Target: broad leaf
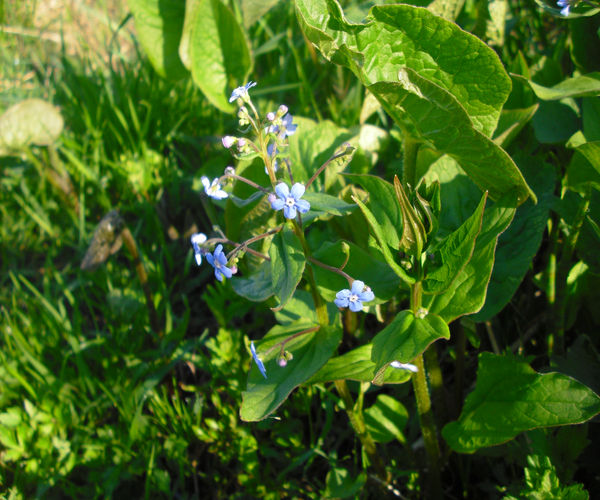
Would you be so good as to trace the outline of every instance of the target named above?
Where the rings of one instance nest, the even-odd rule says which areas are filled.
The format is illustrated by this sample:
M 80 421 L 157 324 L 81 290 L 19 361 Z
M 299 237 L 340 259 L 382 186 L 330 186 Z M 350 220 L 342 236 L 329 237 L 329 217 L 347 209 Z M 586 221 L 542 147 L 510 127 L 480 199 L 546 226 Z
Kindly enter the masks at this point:
M 434 314 L 428 314 L 423 318 L 417 317 L 409 310 L 399 312 L 392 322 L 376 335 L 372 342 L 373 347 L 371 358 L 375 365 L 375 372 L 374 383 L 382 383 L 382 375 L 392 361 L 398 361 L 402 363 L 407 363 L 411 361 L 417 356 L 423 353 L 429 345 L 440 338 L 449 339 L 450 333 L 447 324 L 438 316 Z
M 498 237 L 510 224 L 516 211 L 515 207 L 514 196 L 509 194 L 506 200 L 501 200 L 485 210 L 482 223 L 482 228 L 477 238 L 472 257 L 467 264 L 460 272 L 450 287 L 440 295 L 427 295 L 423 297 L 423 307 L 436 314 L 449 323 L 461 316 L 479 311 L 484 304 L 493 266 Z
M 198 3 L 191 12 L 194 17 L 191 21 L 186 20 L 186 37 L 183 41 L 189 51 L 188 56 L 193 79 L 211 103 L 223 111 L 230 112 L 236 109 L 228 101 L 231 90 L 246 83 L 247 77 L 252 69 L 253 63 L 249 47 L 249 43 L 244 32 L 231 11 L 221 0 L 193 0 Z
M 497 129 L 495 130 L 493 139 L 495 143 L 504 148 L 507 148 L 517 136 L 520 132 L 531 120 L 540 106 L 537 103 L 531 106 L 523 109 L 513 109 L 503 110 L 499 120 Z
M 383 255 L 387 263 L 396 275 L 400 277 L 405 283 L 410 284 L 414 283 L 415 279 L 408 275 L 404 269 L 399 265 L 396 262 L 387 245 L 383 231 L 377 220 L 370 210 L 358 198 L 354 197 L 352 198 L 358 205 L 370 226 L 378 242 Z
M 519 162 L 530 183 L 535 189 L 538 195 L 539 201 L 535 206 L 530 200 L 519 208 L 511 225 L 499 238 L 494 267 L 485 304 L 482 310 L 473 317 L 477 321 L 484 321 L 494 316 L 507 304 L 514 294 L 530 266 L 533 258 L 539 249 L 546 226 L 549 212 L 554 200 L 553 194 L 555 183 L 554 169 L 540 160 L 524 157 Z
M 585 422 L 600 412 L 600 398 L 584 385 L 565 375 L 558 373 L 537 374 L 526 362 L 514 357 L 500 356 L 489 353 L 481 353 L 479 359 L 476 388 L 467 398 L 459 420 L 446 425 L 442 431 L 442 435 L 453 450 L 463 453 L 472 453 L 483 447 L 491 446 L 503 443 L 517 436 L 521 432 L 542 427 L 577 424 Z
M 272 287 L 273 291 L 280 301 L 280 307 L 284 306 L 292 296 L 296 288 L 302 277 L 306 262 L 305 257 L 300 242 L 291 229 L 286 225 L 273 239 L 269 252 L 271 260 L 271 267 Z
M 488 190 L 492 199 L 497 199 L 510 190 L 518 190 L 520 203 L 532 194 L 520 173 L 508 155 L 488 138 L 496 127 L 501 108 L 510 91 L 510 80 L 496 54 L 477 38 L 463 31 L 454 24 L 432 14 L 425 9 L 404 5 L 373 6 L 365 25 L 350 24 L 344 18 L 339 4 L 334 0 L 307 1 L 297 0 L 296 5 L 300 23 L 306 35 L 330 61 L 350 68 L 396 122 L 410 134 L 441 152 L 453 156 L 483 190 Z
M 545 100 L 558 100 L 570 97 L 581 97 L 596 96 L 600 95 L 600 73 L 594 72 L 565 80 L 552 87 L 545 87 L 536 83 L 531 80 L 527 80 L 522 77 L 521 78 L 528 83 L 539 99 Z
M 377 176 L 365 174 L 345 174 L 345 177 L 351 181 L 360 185 L 369 193 L 369 198 L 368 207 L 381 227 L 382 235 L 388 246 L 395 250 L 399 248 L 402 219 L 397 198 L 392 184 Z
M 372 382 L 375 365 L 371 359 L 372 347 L 371 343 L 359 347 L 340 356 L 331 358 L 307 383 L 320 383 L 329 382 L 337 380 L 353 380 L 363 382 Z M 380 383 L 392 384 L 403 383 L 410 380 L 411 372 L 402 369 L 398 369 L 388 366 Z
M 565 181 L 565 185 L 574 190 L 582 193 L 585 192 L 590 185 L 600 190 L 600 141 L 595 141 L 582 144 L 576 148 L 576 152 L 573 157 L 567 169 L 567 176 Z
M 62 133 L 64 122 L 59 110 L 51 104 L 40 99 L 33 98 L 24 100 L 8 108 L 0 117 L 0 154 L 4 154 L 10 151 L 24 148 L 30 145 L 46 146 L 54 143 Z
M 303 221 L 307 221 L 313 218 L 322 218 L 327 215 L 334 216 L 341 216 L 348 215 L 357 208 L 355 204 L 348 203 L 341 199 L 331 195 L 324 193 L 306 192 L 302 198 L 310 203 L 310 211 L 307 216 L 303 217 Z
M 337 327 L 321 327 L 318 331 L 301 335 L 285 344 L 285 349 L 293 355 L 293 359 L 289 361 L 285 367 L 281 367 L 277 362 L 280 348 L 276 348 L 268 354 L 264 355 L 269 349 L 292 335 L 316 325 L 302 321 L 290 325 L 274 327 L 256 347 L 258 355 L 262 358 L 267 372 L 267 380 L 263 377 L 254 363 L 249 374 L 247 389 L 242 395 L 242 405 L 240 411 L 241 420 L 254 421 L 262 420 L 277 409 L 294 389 L 305 382 L 327 362 L 341 340 L 342 330 Z
M 437 248 L 434 257 L 439 264 L 435 267 L 425 265 L 425 278 L 423 282 L 423 292 L 430 294 L 438 294 L 446 290 L 454 281 L 467 264 L 471 258 L 477 237 L 480 232 L 487 195 L 484 194 L 476 210 L 459 228 L 444 239 Z M 428 267 L 434 267 L 430 271 Z
M 434 0 L 427 6 L 428 10 L 435 14 L 440 16 L 450 21 L 454 21 L 458 16 L 464 5 L 465 0 Z
M 128 0 L 128 4 L 132 12 L 135 22 L 137 36 L 155 70 L 162 76 L 172 79 L 178 79 L 184 76 L 187 72 L 179 57 L 178 49 L 183 29 L 186 6 L 185 0 L 174 0 L 166 2 L 162 0 Z
M 230 281 L 236 293 L 251 301 L 261 302 L 272 296 L 274 292 L 273 291 L 271 273 L 271 266 L 269 262 L 265 261 L 260 266 L 252 275 L 247 278 L 241 277 L 236 277 Z
M 408 421 L 408 411 L 399 401 L 388 395 L 384 394 L 380 394 L 373 405 L 366 409 L 364 413 L 365 423 L 368 431 L 376 442 L 386 443 L 396 439 L 401 443 L 405 443 L 405 438 L 402 432 Z
M 332 267 L 339 268 L 346 259 L 345 244 L 349 254 L 348 261 L 343 270 L 355 279 L 359 279 L 372 288 L 375 295 L 373 304 L 388 300 L 397 293 L 401 283 L 399 279 L 386 264 L 375 258 L 353 243 L 339 241 L 334 243 L 326 243 L 313 254 L 316 259 Z M 313 269 L 319 292 L 326 301 L 333 301 L 337 292 L 349 288 L 348 282 L 345 278 L 334 272 L 313 264 Z
M 265 15 L 273 6 L 277 4 L 280 0 L 241 0 L 241 6 L 244 22 L 244 27 L 248 28 Z

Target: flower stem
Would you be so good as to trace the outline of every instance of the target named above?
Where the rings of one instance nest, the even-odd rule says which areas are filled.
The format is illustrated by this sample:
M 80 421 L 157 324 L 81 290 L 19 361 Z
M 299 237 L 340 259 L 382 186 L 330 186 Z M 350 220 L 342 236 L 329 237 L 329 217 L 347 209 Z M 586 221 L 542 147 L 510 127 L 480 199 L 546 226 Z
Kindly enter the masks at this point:
M 342 151 L 333 155 L 326 161 L 321 166 L 313 175 L 306 184 L 305 188 L 308 188 L 320 174 L 331 162 L 348 154 L 355 149 L 346 142 L 346 148 Z
M 311 266 L 306 266 L 305 269 L 306 276 L 309 284 L 314 303 L 318 321 L 320 325 L 327 326 L 329 323 L 327 308 L 319 294 L 313 272 Z M 292 227 L 301 244 L 306 260 L 310 260 L 311 256 L 310 248 L 307 243 L 301 228 L 294 219 L 292 222 Z
M 346 273 L 339 268 L 336 268 L 323 263 L 311 256 L 311 257 L 308 258 L 309 261 L 323 268 L 340 275 L 346 279 L 348 280 L 349 286 L 351 286 L 354 280 Z

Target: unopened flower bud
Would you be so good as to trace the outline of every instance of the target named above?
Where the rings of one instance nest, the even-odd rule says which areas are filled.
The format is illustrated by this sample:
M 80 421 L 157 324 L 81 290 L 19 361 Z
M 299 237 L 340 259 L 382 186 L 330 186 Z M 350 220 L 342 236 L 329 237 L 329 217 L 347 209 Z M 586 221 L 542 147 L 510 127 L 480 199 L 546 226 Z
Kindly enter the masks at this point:
M 271 112 L 268 112 L 266 116 L 267 120 L 271 122 L 274 120 L 275 120 L 275 113 Z
M 236 142 L 236 138 L 231 136 L 224 136 L 222 139 L 222 143 L 225 148 L 228 149 L 232 147 L 235 143 Z
M 280 117 L 284 116 L 288 111 L 288 107 L 286 105 L 282 104 L 283 105 L 280 105 L 277 112 L 277 116 Z
M 230 176 L 235 174 L 235 170 L 234 167 L 230 166 L 227 166 L 224 171 L 224 175 L 226 175 Z
M 285 367 L 287 365 L 287 361 L 284 357 L 280 357 L 277 362 L 280 367 Z
M 271 204 L 277 200 L 277 196 L 273 193 L 272 193 L 268 195 L 268 200 L 270 204 Z

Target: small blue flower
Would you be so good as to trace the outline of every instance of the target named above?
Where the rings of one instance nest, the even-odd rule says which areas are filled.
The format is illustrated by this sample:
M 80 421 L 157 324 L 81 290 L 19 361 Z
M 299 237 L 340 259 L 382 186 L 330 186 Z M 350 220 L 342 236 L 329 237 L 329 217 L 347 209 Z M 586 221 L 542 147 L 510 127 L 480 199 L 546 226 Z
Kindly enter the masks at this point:
M 215 271 L 215 276 L 219 281 L 223 282 L 223 275 L 227 278 L 231 278 L 233 274 L 234 270 L 227 267 L 227 259 L 222 250 L 223 248 L 222 244 L 219 244 L 216 248 L 213 254 L 208 253 L 206 256 L 207 261 L 214 267 Z
M 258 368 L 265 379 L 267 378 L 266 369 L 262 361 L 258 356 L 253 342 L 252 341 L 250 346 L 251 350 L 251 353 L 254 360 Z
M 256 86 L 256 82 L 249 81 L 246 85 L 234 89 L 230 97 L 229 102 L 231 103 L 240 98 L 244 99 L 248 98 L 248 90 L 253 87 Z
M 267 148 L 267 152 L 270 157 L 273 158 L 272 165 L 274 172 L 277 172 L 278 168 L 278 159 L 274 158 L 277 154 L 277 148 L 275 144 L 271 142 L 271 143 L 268 144 Z M 268 170 L 266 166 L 265 167 L 265 172 L 268 176 Z
M 569 14 L 571 0 L 557 0 L 557 5 L 562 8 L 561 12 L 559 13 L 564 16 L 568 16 Z
M 338 307 L 342 308 L 349 307 L 350 310 L 354 312 L 362 311 L 363 307 L 362 303 L 371 301 L 375 298 L 374 294 L 369 287 L 365 287 L 364 281 L 355 280 L 352 284 L 351 290 L 347 289 L 343 289 L 337 293 L 334 302 Z
M 310 208 L 309 202 L 301 199 L 305 191 L 305 186 L 299 183 L 295 183 L 290 190 L 287 184 L 282 182 L 275 187 L 275 191 L 278 197 L 279 198 L 274 197 L 270 199 L 272 208 L 275 210 L 284 210 L 284 216 L 288 219 L 295 219 L 297 212 L 306 213 Z
M 191 243 L 193 247 L 196 261 L 198 266 L 200 266 L 202 261 L 202 254 L 203 256 L 202 250 L 199 246 L 206 242 L 207 238 L 204 233 L 196 233 L 191 236 Z
M 219 182 L 219 178 L 215 178 L 212 182 L 205 176 L 200 178 L 203 185 L 205 193 L 210 197 L 219 200 L 224 199 L 228 197 L 228 193 L 223 190 Z
M 280 139 L 284 139 L 294 134 L 297 129 L 297 125 L 293 123 L 293 118 L 291 114 L 286 114 L 283 118 L 279 119 L 275 116 L 273 122 L 268 128 L 268 133 L 278 134 Z
M 402 369 L 410 371 L 414 373 L 418 372 L 418 368 L 414 365 L 409 363 L 401 363 L 398 361 L 392 361 L 389 365 L 397 369 Z

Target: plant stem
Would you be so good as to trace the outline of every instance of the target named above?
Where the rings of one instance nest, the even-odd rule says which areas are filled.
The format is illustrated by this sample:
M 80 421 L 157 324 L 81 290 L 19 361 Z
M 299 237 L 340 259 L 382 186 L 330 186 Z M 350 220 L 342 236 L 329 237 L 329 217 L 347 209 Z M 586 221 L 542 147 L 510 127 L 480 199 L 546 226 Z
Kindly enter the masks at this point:
M 313 271 L 310 265 L 305 266 L 305 273 L 308 280 L 316 311 L 318 321 L 320 325 L 325 326 L 329 324 L 328 314 L 326 304 L 324 304 L 318 292 L 316 282 Z M 310 249 L 307 243 L 302 230 L 295 220 L 292 223 L 292 227 L 302 246 L 305 257 L 307 261 L 311 259 L 311 254 Z
M 554 306 L 554 312 L 556 329 L 555 348 L 555 354 L 562 355 L 565 349 L 565 342 L 564 338 L 567 295 L 567 280 L 571 265 L 572 258 L 583 223 L 589 207 L 591 196 L 591 189 L 588 188 L 581 202 L 568 238 L 565 244 L 556 273 L 556 300 Z
M 363 415 L 361 411 L 356 411 L 354 403 L 347 384 L 345 380 L 336 380 L 334 383 L 339 394 L 344 402 L 345 409 L 352 427 L 359 439 L 370 461 L 373 465 L 376 471 L 378 476 L 385 484 L 389 484 L 389 478 L 384 465 L 383 461 L 377 452 L 376 445 L 366 427 Z

